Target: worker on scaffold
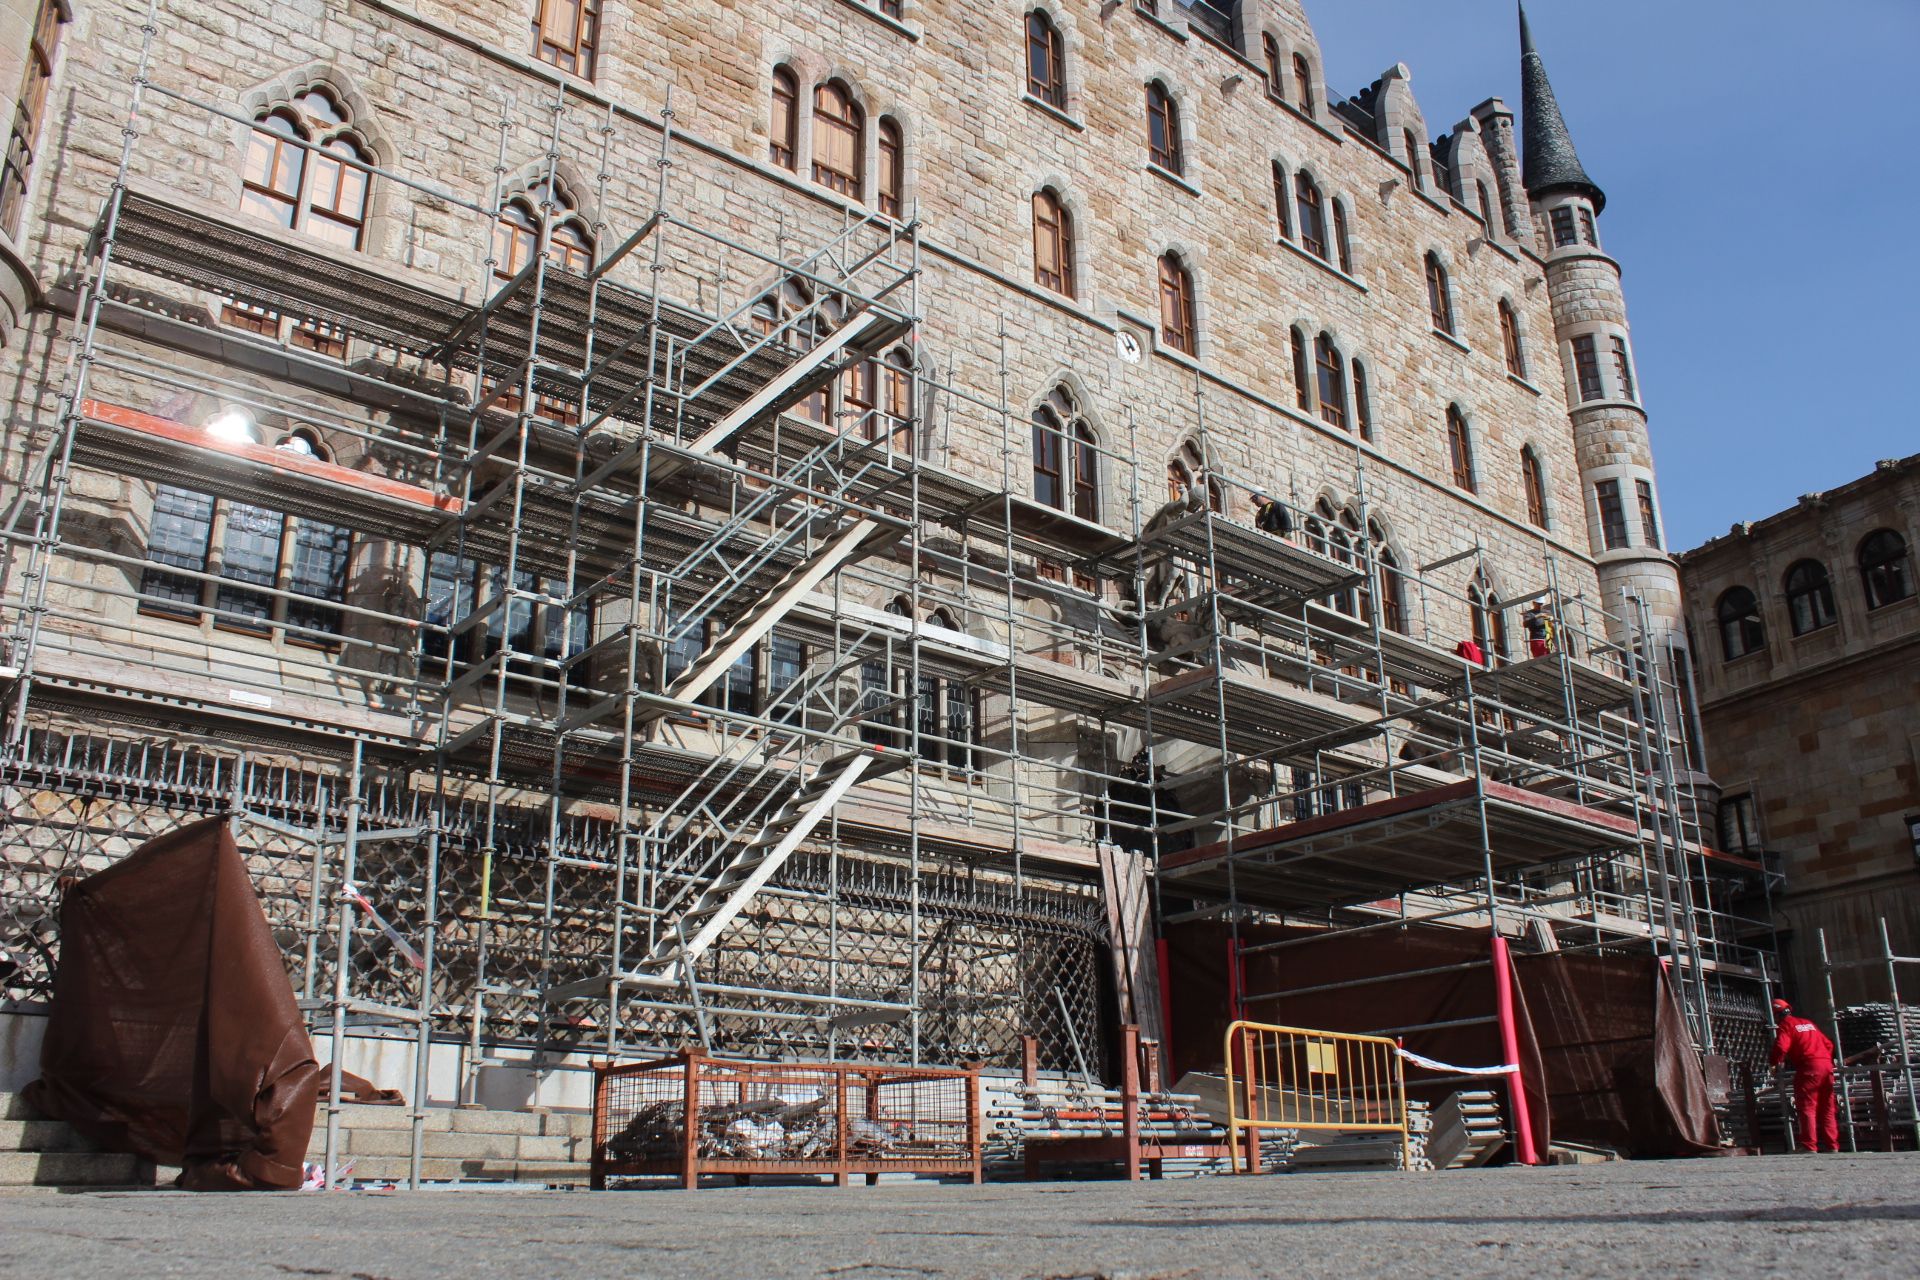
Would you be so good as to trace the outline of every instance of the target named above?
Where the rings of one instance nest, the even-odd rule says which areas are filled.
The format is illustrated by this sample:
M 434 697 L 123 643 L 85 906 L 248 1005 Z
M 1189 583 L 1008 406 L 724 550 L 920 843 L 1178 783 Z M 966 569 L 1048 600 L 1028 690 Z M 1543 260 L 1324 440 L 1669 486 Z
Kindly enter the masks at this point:
M 1524 616 L 1523 620 L 1529 647 L 1529 656 L 1533 658 L 1545 657 L 1553 652 L 1556 635 L 1553 618 L 1547 611 L 1543 602 L 1535 601 Z
M 1834 1044 L 1813 1022 L 1794 1013 L 1786 1000 L 1774 1000 L 1773 1005 L 1778 1021 L 1778 1032 L 1769 1060 L 1776 1068 L 1785 1062 L 1794 1073 L 1793 1089 L 1800 1151 L 1811 1152 L 1839 1150 L 1839 1130 L 1834 1085 Z

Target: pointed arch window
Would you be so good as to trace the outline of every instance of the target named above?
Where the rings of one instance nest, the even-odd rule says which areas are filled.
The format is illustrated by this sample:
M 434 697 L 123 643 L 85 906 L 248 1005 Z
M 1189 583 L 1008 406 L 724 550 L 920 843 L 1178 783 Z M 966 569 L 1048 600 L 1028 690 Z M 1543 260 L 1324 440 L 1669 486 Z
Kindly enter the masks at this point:
M 1352 275 L 1353 265 L 1347 211 L 1345 203 L 1337 197 L 1332 203 L 1333 243 L 1340 270 L 1348 275 Z
M 1420 153 L 1420 145 L 1417 135 L 1410 129 L 1403 129 L 1403 141 L 1407 155 L 1407 162 L 1416 188 L 1425 184 L 1426 176 Z
M 1064 48 L 1060 33 L 1046 13 L 1036 8 L 1027 15 L 1026 34 L 1028 69 L 1028 92 L 1034 97 L 1058 109 L 1066 110 L 1067 98 L 1064 71 Z
M 1342 430 L 1350 428 L 1348 409 L 1345 362 L 1330 334 L 1322 332 L 1315 341 L 1315 355 L 1318 374 L 1318 395 L 1320 416 L 1325 422 Z
M 817 86 L 814 97 L 812 178 L 815 182 L 855 200 L 863 199 L 862 165 L 864 150 L 864 113 L 845 84 L 836 79 Z
M 1484 224 L 1488 232 L 1492 233 L 1495 227 L 1492 199 L 1487 183 L 1483 180 L 1476 180 L 1475 186 L 1479 210 Z
M 1357 523 L 1349 513 L 1335 513 L 1324 498 L 1315 508 L 1319 518 L 1316 523 L 1321 539 L 1320 552 L 1337 563 L 1351 567 L 1356 563 Z M 1329 608 L 1349 616 L 1360 616 L 1359 597 L 1353 588 L 1349 587 L 1329 595 L 1324 601 Z
M 1292 239 L 1291 186 L 1286 169 L 1276 160 L 1272 166 L 1275 211 L 1280 235 L 1283 239 Z
M 1595 336 L 1590 334 L 1576 336 L 1572 343 L 1579 397 L 1583 402 L 1601 399 L 1604 395 Z
M 1356 357 L 1351 363 L 1353 390 L 1353 409 L 1356 427 L 1362 439 L 1371 442 L 1374 438 L 1374 426 L 1371 408 L 1370 389 L 1366 365 Z
M 1297 406 L 1302 412 L 1311 409 L 1312 396 L 1307 341 L 1303 330 L 1295 326 L 1291 331 L 1291 350 Z
M 1271 33 L 1262 33 L 1262 50 L 1269 93 L 1276 97 L 1284 99 L 1285 95 L 1281 50 L 1277 39 Z
M 877 130 L 877 183 L 876 208 L 883 215 L 897 219 L 902 216 L 904 188 L 904 150 L 902 132 L 898 122 L 884 116 L 879 122 Z
M 349 250 L 362 248 L 369 193 L 368 157 L 354 133 L 347 113 L 329 91 L 315 87 L 289 105 L 277 107 L 257 117 L 244 159 L 241 210 Z M 300 142 L 316 144 L 317 149 L 302 148 Z
M 1785 593 L 1793 635 L 1798 636 L 1833 625 L 1838 619 L 1830 579 L 1824 565 L 1814 559 L 1798 561 L 1788 569 L 1785 579 Z
M 1473 637 L 1483 653 L 1485 665 L 1491 666 L 1497 661 L 1504 662 L 1509 655 L 1505 608 L 1497 596 L 1482 578 L 1478 578 L 1468 586 L 1468 599 Z
M 600 0 L 537 0 L 532 27 L 534 57 L 589 80 L 594 78 L 596 53 L 599 40 Z
M 1318 186 L 1306 172 L 1296 174 L 1296 197 L 1301 246 L 1321 260 L 1327 260 L 1327 249 L 1324 198 Z
M 1502 299 L 1498 306 L 1507 371 L 1514 377 L 1523 380 L 1527 378 L 1527 369 L 1516 314 L 1509 300 Z
M 1224 491 L 1220 482 L 1209 474 L 1200 448 L 1193 439 L 1184 441 L 1167 467 L 1169 500 L 1179 501 L 1190 497 L 1203 475 L 1206 483 L 1208 509 L 1218 514 L 1224 511 Z
M 1369 524 L 1369 540 L 1372 548 L 1375 568 L 1375 595 L 1379 602 L 1381 626 L 1390 631 L 1405 634 L 1407 630 L 1405 584 L 1397 555 L 1387 543 L 1384 533 L 1377 524 Z
M 561 184 L 541 183 L 506 200 L 495 225 L 493 247 L 495 281 L 511 280 L 534 258 L 540 239 L 540 229 L 543 216 L 549 229 L 547 261 L 549 265 L 582 274 L 591 266 L 594 242 L 570 195 Z
M 784 169 L 793 170 L 796 164 L 797 144 L 799 81 L 793 71 L 785 66 L 778 66 L 773 73 L 771 104 L 769 162 Z
M 1548 527 L 1544 470 L 1540 459 L 1533 446 L 1529 445 L 1521 449 L 1521 468 L 1529 523 L 1543 530 Z
M 1446 417 L 1447 439 L 1452 478 L 1455 484 L 1470 493 L 1477 492 L 1471 440 L 1467 423 L 1458 405 L 1448 407 Z
M 1162 338 L 1169 347 L 1191 356 L 1197 354 L 1196 311 L 1191 273 L 1176 255 L 1170 253 L 1162 256 L 1159 263 Z
M 1073 223 L 1070 212 L 1056 192 L 1049 188 L 1037 192 L 1033 198 L 1033 225 L 1035 264 L 1035 282 L 1042 287 L 1070 297 L 1075 296 Z
M 1296 54 L 1293 58 L 1293 67 L 1296 86 L 1296 100 L 1300 110 L 1310 118 L 1315 117 L 1316 113 L 1313 89 L 1313 78 L 1310 64 L 1304 55 Z
M 891 352 L 879 366 L 879 395 L 878 413 L 870 422 L 869 438 L 880 439 L 884 435 L 891 449 L 899 453 L 910 454 L 914 452 L 914 424 L 912 355 L 906 347 L 900 347 Z
M 1637 401 L 1637 392 L 1632 369 L 1631 357 L 1626 340 L 1622 336 L 1614 335 L 1609 338 L 1618 387 L 1624 400 Z
M 1765 633 L 1758 599 L 1752 590 L 1743 586 L 1734 586 L 1723 593 L 1716 605 L 1716 620 L 1725 661 L 1732 661 L 1764 649 Z
M 71 8 L 57 0 L 39 0 L 30 37 L 24 43 L 25 72 L 20 94 L 14 105 L 11 128 L 0 164 L 0 232 L 19 240 L 30 175 L 33 170 L 47 116 L 47 98 L 55 66 L 62 27 L 73 18 Z
M 1057 387 L 1033 413 L 1033 438 L 1034 492 L 1036 501 L 1094 523 L 1100 520 L 1098 453 L 1094 433 L 1067 387 Z
M 1178 106 L 1163 83 L 1155 81 L 1148 85 L 1146 93 L 1149 158 L 1151 163 L 1175 175 L 1183 173 L 1183 163 Z
M 1430 306 L 1431 320 L 1434 328 L 1448 335 L 1453 335 L 1455 331 L 1454 311 L 1448 272 L 1437 254 L 1430 251 L 1426 256 L 1425 269 Z
M 1882 528 L 1871 532 L 1859 545 L 1857 556 L 1868 608 L 1875 609 L 1910 598 L 1914 595 L 1914 585 L 1906 541 L 1897 531 Z

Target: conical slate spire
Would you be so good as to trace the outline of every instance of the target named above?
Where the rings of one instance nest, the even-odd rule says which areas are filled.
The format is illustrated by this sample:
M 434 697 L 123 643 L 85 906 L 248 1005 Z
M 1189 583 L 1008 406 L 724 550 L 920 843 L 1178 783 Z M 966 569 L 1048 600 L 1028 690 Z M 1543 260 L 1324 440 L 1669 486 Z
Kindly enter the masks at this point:
M 1593 200 L 1597 212 L 1605 207 L 1605 195 L 1584 170 L 1554 94 L 1543 61 L 1534 44 L 1523 2 L 1519 7 L 1522 62 L 1524 171 L 1523 182 L 1529 195 L 1537 198 L 1557 191 L 1574 190 Z

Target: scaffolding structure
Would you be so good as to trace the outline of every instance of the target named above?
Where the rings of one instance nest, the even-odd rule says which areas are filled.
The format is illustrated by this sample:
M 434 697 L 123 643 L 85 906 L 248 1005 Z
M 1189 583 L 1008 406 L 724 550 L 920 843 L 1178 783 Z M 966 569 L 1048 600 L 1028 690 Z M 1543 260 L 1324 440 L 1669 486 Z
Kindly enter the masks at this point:
M 1367 929 L 1418 920 L 1519 929 L 1535 946 L 1653 949 L 1674 964 L 1702 1050 L 1730 1041 L 1771 972 L 1724 910 L 1720 877 L 1748 868 L 1707 846 L 1691 793 L 1685 672 L 1654 638 L 1643 600 L 1601 601 L 1562 585 L 1550 553 L 1528 595 L 1490 602 L 1466 586 L 1483 549 L 1402 567 L 1371 530 L 1364 455 L 1355 450 L 1355 518 L 1284 500 L 1279 531 L 1230 518 L 1253 488 L 1213 460 L 1200 396 L 1192 425 L 1202 465 L 1168 475 L 1141 460 L 1134 425 L 1111 447 L 1075 439 L 1119 501 L 1100 514 L 1041 499 L 1014 469 L 1034 428 L 1011 408 L 1004 328 L 996 389 L 926 355 L 917 221 L 819 209 L 755 244 L 687 198 L 672 107 L 628 130 L 656 136 L 641 180 L 613 115 L 569 98 L 502 108 L 492 189 L 475 196 L 349 159 L 368 181 L 413 192 L 471 240 L 492 245 L 516 154 L 537 154 L 540 242 L 511 274 L 494 249 L 464 290 L 288 235 L 147 175 L 138 150 L 157 129 L 252 120 L 151 79 L 142 58 L 124 150 L 72 294 L 71 350 L 50 436 L 4 525 L 7 719 L 0 769 L 8 822 L 0 923 L 42 950 L 7 982 L 10 1001 L 45 998 L 58 887 L 190 815 L 232 814 L 306 1010 L 336 1048 L 355 1031 L 413 1039 L 417 1135 L 434 1043 L 463 1042 L 470 1077 L 509 1046 L 630 1057 L 698 1040 L 707 1052 L 1016 1066 L 1029 1033 L 1045 1066 L 1067 1068 L 1104 1040 L 1100 954 L 1138 946 L 1102 885 L 1116 850 L 1145 860 L 1157 925 L 1196 917 Z M 152 560 L 99 477 L 192 490 L 240 510 L 351 530 L 358 549 L 351 586 L 317 615 L 311 591 Z M 571 270 L 547 252 L 565 156 L 592 158 L 598 196 L 592 264 Z M 353 363 L 195 316 L 209 297 L 353 342 Z M 1505 612 L 1538 601 L 1555 621 L 1559 643 L 1539 658 L 1497 652 Z M 205 402 L 274 434 L 311 427 L 331 442 L 332 458 L 186 420 Z M 929 443 L 964 431 L 1002 442 L 999 476 L 950 470 Z M 819 409 L 836 380 L 896 378 L 904 391 Z M 1483 619 L 1489 664 L 1464 662 L 1446 636 L 1465 616 Z

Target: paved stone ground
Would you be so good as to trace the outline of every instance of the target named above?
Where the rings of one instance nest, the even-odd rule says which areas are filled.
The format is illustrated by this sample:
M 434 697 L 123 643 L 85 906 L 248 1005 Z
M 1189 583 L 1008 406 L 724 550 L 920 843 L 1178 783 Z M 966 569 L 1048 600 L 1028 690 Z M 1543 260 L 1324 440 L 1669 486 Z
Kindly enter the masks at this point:
M 437 1192 L 200 1196 L 166 1193 L 0 1195 L 0 1275 L 42 1277 L 337 1277 L 341 1280 L 411 1280 L 457 1274 L 467 1278 L 713 1277 L 902 1280 L 1010 1277 L 1067 1280 L 1375 1274 L 1380 1276 L 1627 1275 L 1910 1277 L 1920 1273 L 1920 1156 L 1832 1156 L 1626 1164 L 1427 1175 L 1331 1174 L 1142 1183 L 998 1184 L 979 1189 L 906 1183 L 869 1188 L 715 1188 L 696 1192 Z

